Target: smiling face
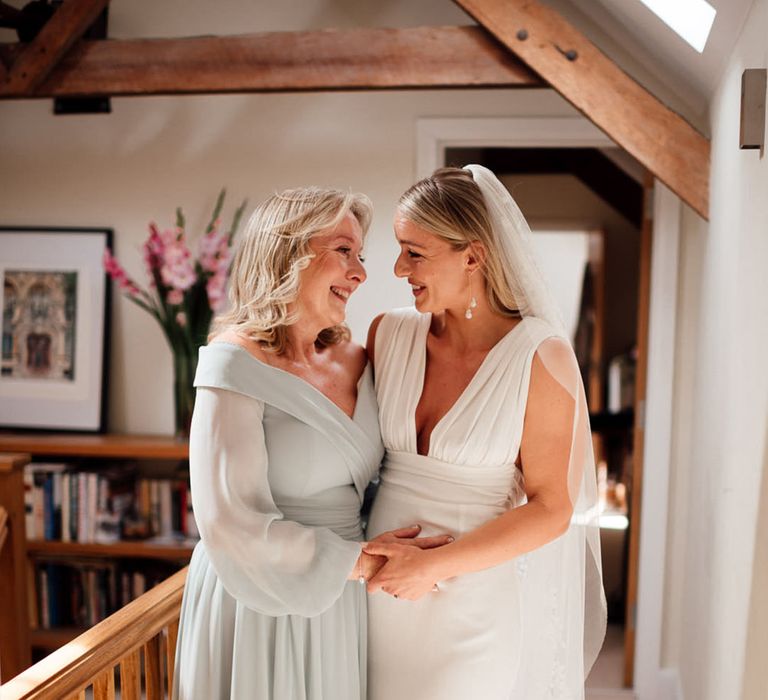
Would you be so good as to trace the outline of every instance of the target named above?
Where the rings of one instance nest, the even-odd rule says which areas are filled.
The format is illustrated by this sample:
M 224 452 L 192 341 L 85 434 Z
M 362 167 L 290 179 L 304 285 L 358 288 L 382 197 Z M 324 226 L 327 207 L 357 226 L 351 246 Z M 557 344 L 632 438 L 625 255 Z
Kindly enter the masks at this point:
M 401 250 L 394 267 L 396 276 L 406 278 L 411 286 L 417 310 L 423 313 L 449 311 L 462 315 L 468 303 L 469 283 L 469 273 L 478 267 L 470 248 L 460 251 L 455 250 L 449 243 L 398 214 L 394 223 L 395 234 Z M 473 294 L 480 295 L 480 278 L 476 274 L 473 278 Z
M 363 237 L 361 226 L 353 214 L 348 213 L 335 228 L 318 233 L 310 241 L 310 247 L 315 256 L 307 267 L 301 274 L 298 298 L 295 303 L 302 323 L 312 324 L 320 329 L 329 328 L 343 323 L 346 316 L 346 305 L 350 296 L 366 278 L 366 273 L 361 260 Z

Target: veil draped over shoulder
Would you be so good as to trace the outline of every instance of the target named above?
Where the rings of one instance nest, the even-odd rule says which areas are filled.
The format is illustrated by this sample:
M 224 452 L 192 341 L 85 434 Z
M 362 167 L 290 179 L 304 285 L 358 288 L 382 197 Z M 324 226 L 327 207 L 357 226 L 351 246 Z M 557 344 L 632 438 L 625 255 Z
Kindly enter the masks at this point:
M 511 697 L 540 698 L 548 697 L 571 698 L 575 688 L 582 687 L 603 642 L 606 624 L 606 605 L 602 582 L 596 474 L 587 404 L 579 368 L 558 309 L 535 261 L 529 226 L 510 193 L 491 171 L 481 165 L 467 165 L 468 170 L 481 191 L 489 213 L 506 280 L 523 318 L 534 317 L 548 324 L 554 337 L 540 344 L 537 353 L 548 372 L 574 400 L 573 432 L 568 469 L 568 483 L 573 512 L 570 525 L 565 534 L 537 550 L 518 558 L 517 566 L 522 588 L 523 650 L 519 668 L 525 670 L 517 676 Z

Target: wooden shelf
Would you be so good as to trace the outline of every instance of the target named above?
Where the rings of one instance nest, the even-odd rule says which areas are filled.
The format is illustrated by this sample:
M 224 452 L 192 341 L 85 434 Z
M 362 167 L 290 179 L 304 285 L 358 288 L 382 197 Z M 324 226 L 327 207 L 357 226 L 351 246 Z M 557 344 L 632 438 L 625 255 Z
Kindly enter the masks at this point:
M 68 557 L 142 558 L 147 558 L 169 560 L 188 561 L 193 549 L 192 545 L 159 544 L 151 541 L 122 541 L 109 544 L 95 543 L 83 543 L 37 540 L 29 540 L 27 544 L 27 552 L 31 555 L 48 555 Z
M 30 630 L 31 644 L 35 648 L 53 651 L 76 638 L 86 631 L 86 628 L 66 627 L 50 629 L 36 629 Z
M 188 458 L 188 443 L 184 440 L 178 440 L 172 437 L 112 434 L 94 435 L 51 433 L 30 434 L 14 433 L 0 433 L 0 452 L 14 452 L 29 453 L 33 456 L 61 456 L 182 460 Z

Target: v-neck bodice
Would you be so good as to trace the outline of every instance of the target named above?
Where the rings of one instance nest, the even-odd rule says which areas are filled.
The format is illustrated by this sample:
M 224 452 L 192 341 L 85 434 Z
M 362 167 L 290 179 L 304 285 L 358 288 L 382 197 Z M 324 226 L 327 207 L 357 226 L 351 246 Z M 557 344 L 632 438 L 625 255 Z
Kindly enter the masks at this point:
M 345 464 L 351 476 L 360 499 L 370 479 L 374 476 L 382 450 L 378 428 L 377 408 L 370 366 L 366 366 L 357 384 L 358 395 L 352 418 L 316 387 L 298 376 L 260 361 L 241 346 L 231 343 L 217 342 L 201 348 L 195 386 L 223 389 L 247 396 L 264 404 L 265 427 L 297 425 L 291 449 L 300 449 L 302 444 L 308 449 L 320 437 L 325 447 L 332 447 L 340 464 Z M 275 410 L 283 414 L 283 419 L 274 420 Z M 270 440 L 271 431 L 267 430 L 266 439 Z
M 555 334 L 547 324 L 532 318 L 526 318 L 509 331 L 489 352 L 459 397 L 432 429 L 427 457 L 448 463 L 487 466 L 506 464 L 515 461 L 519 450 L 533 355 L 540 342 Z M 423 389 L 426 366 L 426 343 L 432 316 L 407 308 L 393 311 L 385 315 L 377 330 L 375 354 L 376 362 L 375 381 L 383 443 L 388 451 L 418 454 L 415 414 Z
M 429 456 L 433 453 L 431 448 L 433 435 L 444 421 L 449 421 L 454 411 L 461 411 L 467 397 L 472 395 L 476 381 L 481 382 L 487 371 L 486 364 L 493 364 L 495 355 L 503 353 L 506 345 L 518 330 L 522 322 L 520 321 L 499 339 L 486 354 L 476 370 L 457 398 L 434 424 L 428 438 L 427 443 L 428 448 L 426 454 L 418 453 L 423 456 Z M 419 433 L 416 416 L 425 391 L 427 370 L 429 333 L 432 322 L 432 313 L 422 314 L 418 324 L 417 332 L 420 337 L 417 342 L 423 346 L 420 365 L 420 388 L 413 411 L 413 426 L 416 444 L 418 452 Z

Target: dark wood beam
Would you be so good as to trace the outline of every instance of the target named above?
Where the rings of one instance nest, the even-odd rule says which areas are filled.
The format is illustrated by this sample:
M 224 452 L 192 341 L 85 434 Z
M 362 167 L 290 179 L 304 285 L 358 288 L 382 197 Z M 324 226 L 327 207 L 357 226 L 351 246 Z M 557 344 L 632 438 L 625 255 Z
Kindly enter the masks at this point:
M 382 89 L 491 87 L 544 87 L 543 81 L 484 30 L 477 27 L 426 27 L 398 29 L 381 28 L 268 33 L 240 36 L 134 40 L 80 41 L 32 94 L 6 91 L 1 97 L 99 96 Z M 11 53 L 15 50 L 6 45 L 0 52 Z
M 108 4 L 108 0 L 66 0 L 58 9 L 33 40 L 27 44 L 15 60 L 4 80 L 0 84 L 0 96 L 12 94 L 19 96 L 31 94 L 43 81 L 72 46 L 85 32 Z
M 631 154 L 704 218 L 708 219 L 709 197 L 710 142 L 680 116 L 663 104 L 621 69 L 557 12 L 534 0 L 454 0 L 466 11 L 542 78 L 622 147 Z

